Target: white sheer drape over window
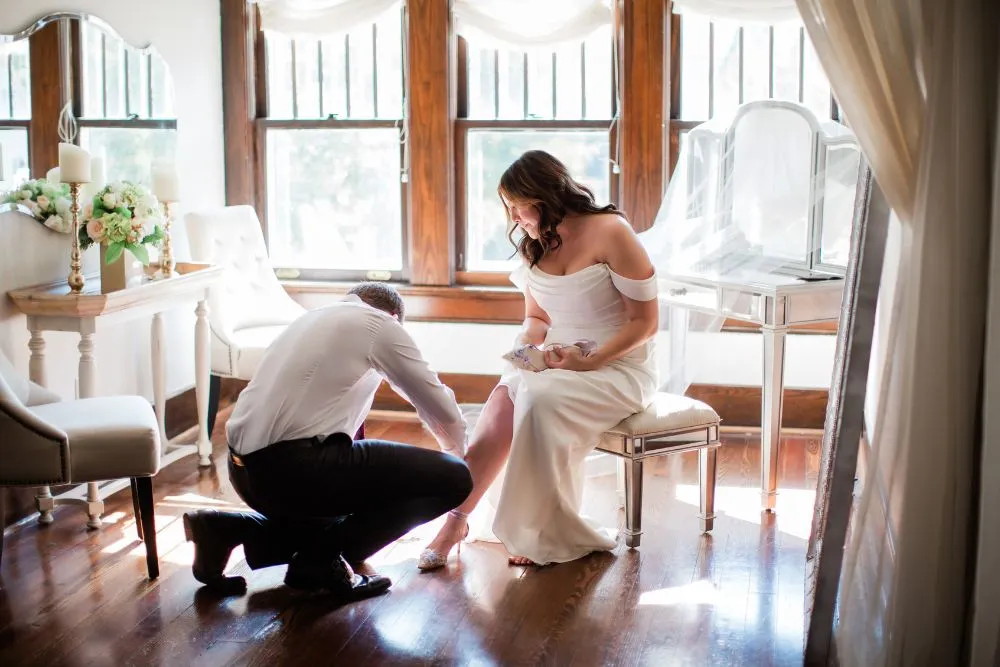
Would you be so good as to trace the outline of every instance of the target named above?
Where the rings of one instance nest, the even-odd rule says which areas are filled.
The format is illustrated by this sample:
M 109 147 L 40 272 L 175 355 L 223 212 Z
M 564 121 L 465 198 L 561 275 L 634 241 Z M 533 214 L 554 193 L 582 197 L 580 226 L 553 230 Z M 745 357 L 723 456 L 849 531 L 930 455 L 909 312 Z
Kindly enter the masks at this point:
M 346 33 L 358 26 L 376 21 L 381 15 L 398 5 L 401 0 L 256 0 L 261 16 L 261 28 L 266 31 L 272 31 L 291 36 L 308 36 L 319 37 Z
M 467 38 L 475 40 L 477 44 L 522 51 L 539 48 L 549 51 L 562 44 L 580 42 L 598 29 L 612 23 L 612 11 L 609 0 L 454 0 L 453 9 L 457 32 Z
M 705 16 L 714 20 L 727 20 L 743 22 L 761 22 L 770 24 L 788 21 L 798 21 L 799 13 L 794 0 L 673 0 L 673 12 L 677 14 L 695 14 Z

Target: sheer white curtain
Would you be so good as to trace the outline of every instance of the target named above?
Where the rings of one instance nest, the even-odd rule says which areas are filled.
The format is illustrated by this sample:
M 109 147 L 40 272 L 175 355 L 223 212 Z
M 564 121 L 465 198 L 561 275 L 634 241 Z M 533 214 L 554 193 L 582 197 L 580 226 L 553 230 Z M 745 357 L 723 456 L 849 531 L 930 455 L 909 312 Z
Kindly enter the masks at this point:
M 488 44 L 495 47 L 522 50 L 541 48 L 550 51 L 561 44 L 581 41 L 598 29 L 612 22 L 611 0 L 454 0 L 453 9 L 456 31 L 482 45 Z
M 996 132 L 997 45 L 994 0 L 797 0 L 802 18 L 838 99 L 898 217 L 898 245 L 887 254 L 886 276 L 895 276 L 895 284 L 884 285 L 879 304 L 883 322 L 873 376 L 879 379 L 874 413 L 870 417 L 872 448 L 845 555 L 839 599 L 837 650 L 843 665 L 960 665 L 968 598 L 967 578 L 976 454 L 979 447 L 980 379 L 983 367 L 989 238 L 1000 226 L 992 206 L 997 163 L 989 142 Z
M 356 26 L 373 22 L 384 13 L 398 4 L 400 0 L 256 0 L 261 13 L 261 28 L 266 31 L 272 31 L 288 35 L 300 35 L 323 36 L 348 32 Z
M 763 22 L 771 24 L 791 20 L 799 20 L 799 14 L 795 0 L 673 0 L 673 12 L 679 14 L 696 14 L 715 19 L 720 19 L 744 22 Z

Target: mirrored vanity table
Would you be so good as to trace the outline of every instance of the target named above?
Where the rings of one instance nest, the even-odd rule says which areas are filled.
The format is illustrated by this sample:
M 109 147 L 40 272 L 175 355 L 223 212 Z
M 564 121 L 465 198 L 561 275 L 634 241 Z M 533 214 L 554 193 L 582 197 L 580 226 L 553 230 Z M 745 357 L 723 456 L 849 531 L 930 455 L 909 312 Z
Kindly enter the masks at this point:
M 674 307 L 670 309 L 670 367 L 680 367 L 685 361 L 678 356 L 685 354 L 690 312 L 696 312 L 715 317 L 736 319 L 759 326 L 762 332 L 763 366 L 761 414 L 761 508 L 770 511 L 775 509 L 778 484 L 778 458 L 784 395 L 784 367 L 786 336 L 792 325 L 839 321 L 845 280 L 838 278 L 819 281 L 809 281 L 788 275 L 749 272 L 719 276 L 691 274 L 667 274 L 660 277 L 661 303 Z M 683 394 L 682 378 L 674 378 L 676 385 L 667 390 Z
M 185 456 L 197 453 L 199 466 L 211 466 L 211 444 L 207 424 L 210 360 L 210 340 L 207 299 L 212 284 L 221 274 L 222 268 L 203 264 L 178 264 L 178 276 L 157 280 L 146 280 L 142 284 L 102 295 L 98 276 L 89 276 L 82 294 L 72 294 L 66 281 L 9 291 L 7 295 L 26 317 L 30 336 L 29 378 L 42 386 L 46 386 L 45 345 L 44 331 L 72 332 L 79 335 L 78 391 L 80 399 L 96 396 L 97 365 L 94 356 L 95 336 L 117 324 L 151 316 L 151 349 L 154 402 L 160 433 L 163 467 Z M 168 310 L 196 302 L 194 337 L 198 423 L 197 443 L 193 445 L 170 444 L 166 436 L 165 421 L 167 351 L 165 345 L 163 314 Z M 39 520 L 46 524 L 52 520 L 52 510 L 56 504 L 82 504 L 86 506 L 90 527 L 98 527 L 103 509 L 103 498 L 130 485 L 127 479 L 88 484 L 85 488 L 77 487 L 55 498 L 44 487 L 38 498 Z

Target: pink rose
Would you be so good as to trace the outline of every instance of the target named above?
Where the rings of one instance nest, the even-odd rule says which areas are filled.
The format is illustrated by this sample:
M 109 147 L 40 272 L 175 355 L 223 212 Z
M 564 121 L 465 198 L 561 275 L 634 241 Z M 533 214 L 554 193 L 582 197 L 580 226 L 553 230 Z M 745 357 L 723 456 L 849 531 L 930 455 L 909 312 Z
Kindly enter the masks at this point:
M 103 224 L 100 219 L 91 219 L 87 224 L 86 228 L 88 236 L 95 242 L 101 242 L 103 237 Z

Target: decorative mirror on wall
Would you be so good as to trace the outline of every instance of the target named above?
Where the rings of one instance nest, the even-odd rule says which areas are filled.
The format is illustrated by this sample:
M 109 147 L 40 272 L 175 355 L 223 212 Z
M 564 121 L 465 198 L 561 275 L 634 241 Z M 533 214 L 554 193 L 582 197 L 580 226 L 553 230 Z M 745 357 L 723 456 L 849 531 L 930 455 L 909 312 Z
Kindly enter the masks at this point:
M 60 108 L 69 104 L 76 122 L 75 141 L 94 156 L 102 157 L 105 173 L 94 177 L 109 181 L 128 180 L 150 185 L 152 164 L 175 161 L 177 127 L 173 81 L 166 62 L 153 46 L 137 46 L 130 44 L 107 23 L 94 15 L 72 12 L 60 12 L 43 16 L 20 32 L 0 36 L 0 163 L 0 190 L 10 190 L 34 175 L 43 175 L 57 164 L 31 165 L 31 149 L 32 123 L 58 122 L 35 113 L 42 101 L 32 99 L 32 73 L 58 68 L 60 87 Z M 30 43 L 46 29 L 58 30 L 59 56 L 46 63 L 32 62 Z

